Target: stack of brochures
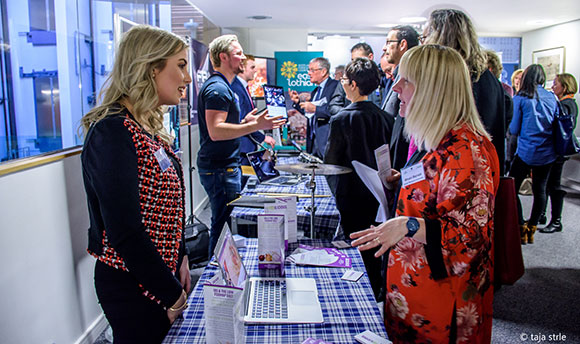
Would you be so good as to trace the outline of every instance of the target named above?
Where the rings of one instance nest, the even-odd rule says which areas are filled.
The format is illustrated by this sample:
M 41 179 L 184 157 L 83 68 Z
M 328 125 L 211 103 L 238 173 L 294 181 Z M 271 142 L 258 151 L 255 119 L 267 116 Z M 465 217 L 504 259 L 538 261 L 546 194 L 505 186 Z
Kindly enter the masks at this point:
M 316 266 L 331 267 L 350 268 L 352 265 L 351 258 L 335 248 L 321 248 L 304 245 L 300 245 L 291 255 L 287 257 L 287 261 L 292 262 L 298 265 L 305 265 Z

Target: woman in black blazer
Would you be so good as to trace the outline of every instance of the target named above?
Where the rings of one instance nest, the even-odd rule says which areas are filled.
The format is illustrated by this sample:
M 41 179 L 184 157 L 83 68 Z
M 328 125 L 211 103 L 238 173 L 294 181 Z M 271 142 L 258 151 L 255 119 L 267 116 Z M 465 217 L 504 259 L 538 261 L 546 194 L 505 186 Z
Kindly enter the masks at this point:
M 81 161 L 90 219 L 88 252 L 96 258 L 94 278 L 97 298 L 112 329 L 115 343 L 160 343 L 177 317 L 188 307 L 187 294 L 192 287 L 184 239 L 183 227 L 185 222 L 185 191 L 182 166 L 180 160 L 170 147 L 172 140 L 163 125 L 164 105 L 177 105 L 192 79 L 187 69 L 187 43 L 177 35 L 155 27 L 137 25 L 124 34 L 117 48 L 115 62 L 104 87 L 101 101 L 80 120 L 86 135 Z
M 353 168 L 351 161 L 356 160 L 372 168 L 377 169 L 374 152 L 375 149 L 389 142 L 393 127 L 393 118 L 376 106 L 373 102 L 368 100 L 368 95 L 377 88 L 380 80 L 378 66 L 367 58 L 358 58 L 348 64 L 341 80 L 346 96 L 352 103 L 346 107 L 330 120 L 330 133 L 323 162 Z M 347 238 L 351 233 L 368 228 L 374 224 L 379 204 L 355 172 L 347 174 L 328 177 L 329 184 L 335 195 L 337 207 L 341 216 L 341 226 Z M 381 284 L 381 261 L 373 256 L 373 251 L 362 252 L 362 254 L 375 296 L 378 296 Z

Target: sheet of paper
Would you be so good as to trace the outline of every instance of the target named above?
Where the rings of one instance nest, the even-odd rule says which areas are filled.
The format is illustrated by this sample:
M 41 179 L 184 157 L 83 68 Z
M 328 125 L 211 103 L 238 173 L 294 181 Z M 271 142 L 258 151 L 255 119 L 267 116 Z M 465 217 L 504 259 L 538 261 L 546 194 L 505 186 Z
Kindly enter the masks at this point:
M 332 241 L 331 244 L 335 247 L 339 249 L 345 248 L 349 248 L 352 246 L 343 240 L 338 240 L 336 241 Z
M 380 179 L 377 171 L 355 160 L 351 162 L 356 172 L 370 192 L 373 194 L 379 203 L 379 207 L 377 213 L 375 221 L 378 222 L 385 222 L 388 218 L 388 203 L 383 187 L 383 185 Z
M 216 286 L 208 285 L 204 285 L 203 289 L 204 295 L 204 313 L 206 320 L 206 343 L 222 343 L 226 342 L 235 343 L 239 343 L 240 339 L 236 337 L 237 332 L 236 328 L 237 316 L 234 312 L 236 305 L 243 296 L 243 290 L 237 288 Z M 240 311 L 239 306 L 237 311 Z
M 327 254 L 323 252 L 307 252 L 293 255 L 295 263 L 298 265 L 310 265 L 323 266 L 327 266 L 331 265 L 335 263 L 339 260 L 339 257 L 334 256 Z
M 354 282 L 358 281 L 362 275 L 365 273 L 358 271 L 356 271 L 351 269 L 346 271 L 341 278 L 341 279 Z
M 326 98 L 322 98 L 316 101 L 315 101 L 310 102 L 317 107 L 319 106 L 323 106 L 323 105 L 327 104 L 327 100 Z M 315 114 L 313 113 L 305 112 L 305 116 L 309 119 Z
M 245 307 L 244 296 L 243 291 L 237 298 L 233 310 L 233 324 L 235 343 L 240 344 L 246 343 L 245 328 L 244 315 L 245 317 Z
M 359 343 L 368 344 L 392 344 L 392 342 L 391 341 L 379 336 L 373 332 L 369 330 L 359 334 L 354 337 Z
M 327 100 L 325 96 L 324 98 L 322 98 L 316 101 L 312 101 L 312 104 L 318 107 L 318 106 L 322 106 L 326 104 L 327 104 Z
M 300 245 L 288 258 L 289 261 L 299 265 L 325 266 L 326 267 L 343 267 L 350 268 L 352 265 L 352 261 L 350 257 L 335 248 L 321 248 L 304 245 Z
M 324 341 L 322 340 L 316 339 L 309 337 L 304 341 L 300 344 L 334 344 L 331 342 Z
M 381 181 L 385 187 L 389 188 L 386 178 L 391 176 L 391 171 L 390 150 L 388 144 L 385 144 L 374 150 L 374 152 L 376 161 L 378 169 L 378 174 Z

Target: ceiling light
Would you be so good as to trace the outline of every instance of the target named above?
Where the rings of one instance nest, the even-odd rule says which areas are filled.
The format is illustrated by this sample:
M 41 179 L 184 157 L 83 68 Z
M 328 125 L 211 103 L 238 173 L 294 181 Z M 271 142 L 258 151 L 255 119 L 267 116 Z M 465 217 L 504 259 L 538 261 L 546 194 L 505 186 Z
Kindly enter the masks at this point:
M 549 19 L 542 19 L 538 20 L 532 20 L 527 22 L 528 25 L 545 25 L 553 23 L 553 20 Z
M 272 19 L 272 17 L 267 15 L 255 15 L 251 16 L 248 16 L 247 19 L 254 20 L 265 20 Z
M 400 20 L 400 22 L 407 23 L 419 23 L 427 21 L 427 18 L 420 16 L 410 16 L 408 17 L 402 17 Z
M 385 24 L 380 24 L 376 25 L 377 27 L 384 28 L 391 28 L 396 26 L 399 24 L 393 23 L 383 23 Z

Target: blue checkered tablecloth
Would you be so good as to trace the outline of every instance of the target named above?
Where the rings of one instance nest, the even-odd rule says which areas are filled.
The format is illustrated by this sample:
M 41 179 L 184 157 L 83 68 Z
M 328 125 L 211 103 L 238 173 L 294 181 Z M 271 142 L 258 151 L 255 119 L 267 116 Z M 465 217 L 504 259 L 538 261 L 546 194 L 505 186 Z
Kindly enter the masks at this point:
M 315 204 L 316 208 L 314 220 L 314 229 L 316 238 L 327 239 L 331 239 L 335 236 L 340 220 L 340 215 L 328 184 L 324 176 L 315 176 L 316 188 L 315 195 L 330 195 L 330 197 L 323 197 L 315 198 Z M 294 186 L 280 186 L 259 184 L 253 189 L 245 188 L 242 193 L 245 195 L 256 195 L 259 193 L 281 193 L 312 194 L 308 186 L 310 179 L 305 176 L 305 180 Z M 310 236 L 310 212 L 305 208 L 310 206 L 312 201 L 310 197 L 300 197 L 297 204 L 297 225 L 298 230 L 302 230 L 306 236 Z M 257 215 L 264 213 L 263 209 L 256 208 L 234 207 L 230 217 L 242 219 L 253 222 L 257 222 Z M 296 163 L 298 162 L 297 158 L 280 158 L 277 165 Z
M 371 331 L 387 339 L 387 334 L 366 273 L 356 282 L 345 281 L 340 278 L 347 269 L 343 268 L 330 268 L 306 266 L 298 266 L 292 263 L 285 264 L 286 277 L 307 278 L 314 278 L 316 282 L 324 320 L 322 324 L 259 325 L 246 325 L 246 343 L 279 343 L 298 344 L 310 337 L 334 343 L 356 343 L 354 336 L 367 330 Z M 216 266 L 208 265 L 189 298 L 189 306 L 184 313 L 183 319 L 176 320 L 165 339 L 163 343 L 205 343 L 205 326 L 203 288 L 203 284 L 219 270 Z M 243 260 L 250 276 L 258 276 L 257 239 L 247 239 L 247 248 L 240 249 Z M 359 271 L 366 271 L 358 249 L 352 248 L 341 250 L 352 259 L 352 269 Z M 300 244 L 322 247 L 331 247 L 328 241 L 305 239 L 300 240 Z M 298 244 L 291 244 L 288 252 L 291 253 L 296 248 Z

